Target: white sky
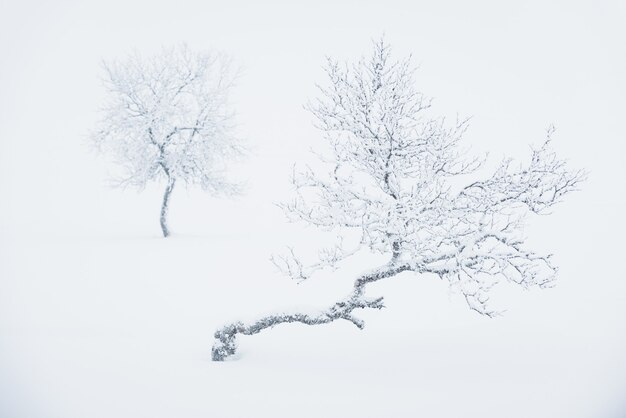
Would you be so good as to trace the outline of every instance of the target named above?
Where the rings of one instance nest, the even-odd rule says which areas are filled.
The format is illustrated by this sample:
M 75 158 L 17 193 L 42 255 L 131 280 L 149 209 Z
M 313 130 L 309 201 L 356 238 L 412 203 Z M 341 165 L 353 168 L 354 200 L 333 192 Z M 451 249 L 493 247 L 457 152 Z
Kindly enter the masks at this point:
M 302 106 L 315 92 L 314 83 L 323 81 L 321 66 L 326 55 L 349 60 L 369 51 L 369 40 L 385 33 L 398 55 L 413 54 L 421 68 L 418 78 L 424 93 L 435 97 L 436 110 L 453 117 L 457 113 L 475 117 L 467 138 L 478 151 L 490 150 L 496 159 L 505 152 L 520 155 L 529 143 L 537 143 L 550 123 L 557 125 L 561 152 L 595 171 L 585 198 L 605 201 L 624 176 L 624 123 L 626 81 L 626 7 L 624 1 L 588 1 L 472 2 L 452 1 L 428 2 L 318 1 L 299 4 L 295 2 L 183 1 L 30 2 L 4 0 L 0 5 L 0 186 L 5 195 L 30 200 L 31 204 L 4 203 L 2 208 L 12 213 L 34 210 L 37 199 L 50 198 L 64 192 L 54 184 L 84 180 L 84 187 L 102 177 L 102 173 L 87 168 L 95 161 L 80 149 L 97 116 L 95 112 L 102 101 L 100 60 L 120 56 L 135 48 L 146 52 L 182 40 L 197 48 L 217 48 L 228 52 L 246 69 L 236 94 L 242 131 L 259 154 L 249 162 L 250 171 L 262 170 L 275 187 L 279 187 L 286 168 L 319 138 Z M 256 175 L 250 192 L 268 193 L 265 187 L 256 187 Z M 52 155 L 68 155 L 64 162 L 53 161 Z M 44 178 L 33 169 L 37 166 L 48 173 Z M 604 210 L 616 210 L 614 203 Z M 24 184 L 30 192 L 24 197 Z M 273 199 L 281 198 L 282 189 Z

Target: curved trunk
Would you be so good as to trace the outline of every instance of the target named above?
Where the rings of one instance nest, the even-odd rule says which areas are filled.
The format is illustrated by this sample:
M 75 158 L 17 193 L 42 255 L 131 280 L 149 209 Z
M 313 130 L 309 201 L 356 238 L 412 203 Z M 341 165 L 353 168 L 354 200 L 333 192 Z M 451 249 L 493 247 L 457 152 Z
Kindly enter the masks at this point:
M 384 307 L 382 297 L 376 298 L 366 298 L 364 294 L 366 285 L 379 280 L 394 276 L 404 271 L 411 270 L 411 266 L 407 264 L 396 265 L 391 263 L 370 273 L 363 275 L 356 280 L 351 294 L 346 298 L 336 303 L 326 310 L 314 315 L 298 313 L 269 315 L 249 325 L 238 322 L 227 325 L 215 332 L 214 336 L 216 340 L 212 348 L 212 361 L 222 361 L 236 353 L 236 338 L 238 334 L 252 335 L 279 324 L 297 322 L 309 325 L 319 325 L 329 323 L 339 319 L 344 319 L 353 323 L 361 330 L 364 326 L 364 322 L 353 316 L 353 310 L 367 308 L 380 309 Z
M 162 231 L 164 237 L 168 237 L 170 233 L 168 228 L 167 221 L 167 217 L 170 197 L 174 187 L 175 183 L 175 179 L 170 178 L 166 187 L 163 198 L 160 217 L 160 223 Z

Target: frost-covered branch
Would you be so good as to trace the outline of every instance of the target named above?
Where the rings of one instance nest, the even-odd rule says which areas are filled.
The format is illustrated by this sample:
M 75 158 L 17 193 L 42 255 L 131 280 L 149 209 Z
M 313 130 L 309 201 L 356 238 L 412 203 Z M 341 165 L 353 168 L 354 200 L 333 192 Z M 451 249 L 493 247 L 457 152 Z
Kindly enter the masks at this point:
M 284 313 L 266 316 L 250 324 L 245 324 L 241 322 L 235 322 L 224 327 L 215 332 L 216 341 L 212 349 L 212 360 L 217 361 L 222 361 L 236 352 L 236 338 L 238 334 L 247 335 L 257 334 L 265 329 L 284 323 L 291 323 L 296 322 L 308 325 L 317 325 L 326 324 L 341 319 L 349 321 L 360 329 L 364 328 L 364 322 L 358 318 L 354 316 L 353 312 L 358 309 L 380 309 L 384 307 L 382 297 L 376 298 L 368 298 L 364 296 L 366 284 L 396 275 L 411 268 L 408 264 L 395 266 L 388 265 L 358 278 L 350 295 L 327 309 L 316 314 L 292 313 Z
M 352 247 L 347 247 L 344 243 L 343 237 L 340 236 L 337 243 L 331 246 L 320 249 L 318 253 L 318 261 L 312 264 L 305 264 L 295 253 L 293 247 L 288 247 L 286 253 L 272 255 L 270 259 L 279 271 L 289 278 L 298 282 L 305 280 L 311 276 L 316 272 L 328 268 L 334 270 L 338 268 L 339 263 L 360 251 L 363 246 L 363 241 Z

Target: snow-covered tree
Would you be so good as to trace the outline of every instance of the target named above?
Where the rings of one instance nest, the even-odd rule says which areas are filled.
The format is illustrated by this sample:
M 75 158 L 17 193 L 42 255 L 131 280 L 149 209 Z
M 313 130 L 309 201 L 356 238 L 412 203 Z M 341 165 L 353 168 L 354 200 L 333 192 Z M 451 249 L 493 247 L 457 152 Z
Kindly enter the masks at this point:
M 330 58 L 326 68 L 330 84 L 321 88 L 320 97 L 308 105 L 326 139 L 329 151 L 317 153 L 327 170 L 304 168 L 294 172 L 295 200 L 283 206 L 290 217 L 339 234 L 338 245 L 320 251 L 320 261 L 307 267 L 293 253 L 273 258 L 274 263 L 295 280 L 306 280 L 315 270 L 331 266 L 360 251 L 388 254 L 388 262 L 358 277 L 350 294 L 317 314 L 283 313 L 264 317 L 253 323 L 232 323 L 218 330 L 212 352 L 213 360 L 220 361 L 235 353 L 237 334 L 251 335 L 282 323 L 326 324 L 342 318 L 363 329 L 364 323 L 355 316 L 355 309 L 383 308 L 383 298 L 366 296 L 366 285 L 407 272 L 436 275 L 459 290 L 472 310 L 487 316 L 498 314 L 489 305 L 489 289 L 502 280 L 527 288 L 532 286 L 545 287 L 551 283 L 557 270 L 547 255 L 538 254 L 526 248 L 521 231 L 528 214 L 543 214 L 577 188 L 586 175 L 583 170 L 571 170 L 552 150 L 550 135 L 540 147 L 533 149 L 529 160 L 519 164 L 507 158 L 492 173 L 485 173 L 484 158 L 471 157 L 460 143 L 468 123 L 465 119 L 449 125 L 444 118 L 428 116 L 431 101 L 416 89 L 410 59 L 392 61 L 388 45 L 382 41 L 374 43 L 373 55 L 352 65 L 342 65 Z M 359 241 L 350 248 L 341 237 L 349 230 L 358 231 Z
M 241 143 L 234 134 L 233 112 L 229 104 L 229 94 L 236 77 L 229 58 L 221 54 L 192 52 L 185 44 L 169 48 L 164 48 L 156 55 L 145 57 L 135 53 L 122 60 L 104 64 L 108 100 L 103 109 L 103 116 L 92 138 L 97 148 L 111 155 L 120 169 L 113 184 L 124 187 L 131 186 L 142 190 L 150 181 L 162 181 L 166 183 L 160 214 L 160 222 L 164 238 L 169 235 L 167 216 L 171 194 L 178 181 L 188 185 L 198 185 L 208 192 L 218 195 L 229 195 L 239 192 L 238 184 L 228 180 L 226 170 L 229 159 L 242 153 Z

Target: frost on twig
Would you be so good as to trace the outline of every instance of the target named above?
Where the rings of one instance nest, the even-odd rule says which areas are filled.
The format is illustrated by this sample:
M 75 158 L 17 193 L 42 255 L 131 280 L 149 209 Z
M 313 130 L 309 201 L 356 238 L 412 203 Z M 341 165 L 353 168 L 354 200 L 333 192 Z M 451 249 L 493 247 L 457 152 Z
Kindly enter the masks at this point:
M 287 251 L 282 254 L 275 254 L 270 257 L 270 260 L 281 273 L 289 278 L 298 282 L 304 281 L 313 275 L 317 271 L 327 268 L 334 270 L 338 268 L 340 262 L 349 257 L 357 253 L 362 247 L 361 242 L 352 248 L 348 248 L 344 243 L 343 237 L 339 236 L 337 242 L 331 246 L 322 248 L 318 252 L 318 261 L 312 264 L 305 264 L 295 253 L 293 247 L 287 247 Z
M 327 65 L 328 86 L 320 88 L 319 98 L 309 103 L 308 108 L 316 118 L 316 125 L 323 133 L 329 150 L 321 159 L 327 170 L 304 167 L 294 171 L 293 182 L 296 193 L 294 199 L 283 206 L 289 217 L 331 231 L 357 230 L 362 238 L 357 250 L 389 255 L 388 263 L 356 280 L 351 295 L 316 315 L 286 314 L 269 316 L 250 324 L 234 323 L 216 331 L 213 360 L 222 360 L 235 352 L 237 334 L 251 335 L 281 323 L 296 322 L 313 325 L 345 319 L 362 328 L 364 324 L 353 315 L 356 309 L 382 308 L 382 298 L 369 299 L 364 296 L 367 283 L 391 277 L 405 271 L 438 276 L 462 294 L 469 308 L 485 316 L 498 315 L 489 300 L 490 289 L 503 280 L 526 288 L 550 286 L 557 271 L 548 254 L 540 254 L 526 248 L 522 229 L 529 214 L 545 214 L 568 194 L 577 189 L 587 174 L 581 170 L 572 170 L 552 149 L 552 129 L 541 146 L 532 150 L 529 159 L 516 164 L 510 159 L 504 160 L 492 174 L 481 174 L 484 157 L 474 157 L 460 144 L 469 120 L 461 119 L 451 122 L 443 118 L 429 116 L 430 100 L 415 89 L 410 60 L 392 61 L 388 44 L 380 41 L 375 43 L 372 55 L 352 65 L 343 65 L 329 58 Z M 340 246 L 322 254 L 320 261 L 309 266 L 299 261 L 293 250 L 272 260 L 286 275 L 302 281 L 321 268 L 331 266 L 353 253 Z

